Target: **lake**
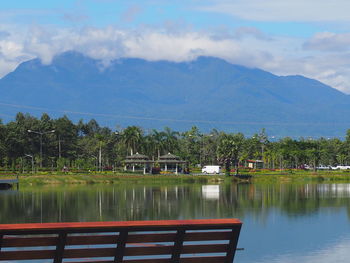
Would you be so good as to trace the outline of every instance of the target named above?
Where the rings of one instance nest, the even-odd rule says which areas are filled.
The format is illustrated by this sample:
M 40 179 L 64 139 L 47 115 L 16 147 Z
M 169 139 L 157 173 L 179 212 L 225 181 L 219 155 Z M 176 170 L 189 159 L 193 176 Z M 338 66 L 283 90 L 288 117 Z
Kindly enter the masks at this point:
M 147 183 L 132 184 L 124 183 L 116 185 L 44 186 L 36 186 L 22 187 L 18 190 L 12 190 L 0 191 L 0 223 L 92 221 L 137 220 L 218 218 L 239 218 L 244 222 L 238 246 L 246 250 L 236 252 L 235 262 L 242 263 L 288 262 L 310 263 L 349 262 L 350 254 L 350 184 L 294 184 L 290 183 L 276 184 L 232 184 L 228 183 L 205 185 L 196 183 L 190 184 L 177 184 L 166 185 Z

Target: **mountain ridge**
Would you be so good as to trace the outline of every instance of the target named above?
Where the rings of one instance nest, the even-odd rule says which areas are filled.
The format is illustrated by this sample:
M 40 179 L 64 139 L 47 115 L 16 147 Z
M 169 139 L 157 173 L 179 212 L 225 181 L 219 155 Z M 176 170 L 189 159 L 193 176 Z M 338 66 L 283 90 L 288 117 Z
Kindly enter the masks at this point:
M 287 136 L 342 136 L 350 122 L 350 96 L 318 81 L 298 75 L 290 76 L 278 76 L 264 70 L 235 65 L 221 59 L 212 57 L 199 57 L 195 60 L 186 62 L 150 61 L 137 58 L 123 58 L 112 61 L 107 67 L 101 61 L 90 58 L 80 53 L 71 51 L 63 53 L 54 57 L 51 64 L 45 65 L 37 58 L 21 64 L 12 72 L 0 79 L 0 91 L 1 101 L 10 104 L 29 105 L 49 109 L 54 115 L 58 112 L 70 111 L 95 113 L 97 116 L 70 115 L 75 120 L 82 117 L 95 118 L 109 126 L 134 124 L 147 128 L 161 128 L 165 126 L 180 130 L 196 125 L 205 131 L 215 128 L 235 132 L 241 131 L 249 135 L 265 127 L 269 133 Z M 0 110 L 6 115 L 14 115 L 14 109 L 0 105 Z M 166 121 L 161 119 L 170 119 L 178 121 Z M 104 117 L 97 114 L 114 116 Z M 31 113 L 39 114 L 39 111 Z M 190 120 L 195 120 L 192 124 Z

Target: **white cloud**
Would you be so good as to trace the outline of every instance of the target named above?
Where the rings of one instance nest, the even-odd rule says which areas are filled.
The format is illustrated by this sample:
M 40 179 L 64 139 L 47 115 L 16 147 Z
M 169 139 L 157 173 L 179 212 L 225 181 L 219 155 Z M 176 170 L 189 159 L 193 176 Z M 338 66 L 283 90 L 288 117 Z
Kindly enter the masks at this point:
M 270 38 L 263 33 L 253 28 L 239 28 L 232 34 L 227 33 L 227 37 L 214 37 L 212 32 L 188 30 L 184 31 L 176 31 L 143 27 L 136 30 L 127 30 L 112 26 L 101 28 L 87 27 L 79 29 L 66 29 L 53 27 L 31 26 L 25 31 L 1 25 L 0 31 L 11 32 L 4 39 L 0 39 L 0 75 L 2 76 L 11 71 L 20 63 L 31 58 L 38 57 L 45 63 L 49 64 L 55 55 L 64 51 L 73 50 L 83 53 L 93 58 L 102 60 L 104 65 L 108 65 L 109 61 L 122 57 L 135 57 L 152 60 L 188 61 L 202 55 L 220 57 L 232 63 L 259 68 L 281 75 L 288 75 L 299 74 L 322 81 L 346 93 L 350 93 L 350 66 L 348 62 L 350 58 L 350 53 L 326 53 L 303 48 L 304 39 L 298 38 L 274 36 Z M 309 40 L 310 44 L 315 38 Z
M 0 31 L 0 39 L 5 39 L 10 36 L 10 33 L 6 31 Z
M 350 2 L 347 0 L 336 0 L 332 1 L 326 0 L 292 0 L 294 1 L 286 0 L 234 0 L 209 0 L 206 6 L 201 5 L 197 7 L 199 10 L 206 11 L 223 13 L 231 15 L 241 19 L 259 21 L 277 21 L 322 22 L 326 21 L 330 22 L 339 21 L 350 21 L 350 17 L 348 13 L 350 9 Z
M 305 49 L 310 50 L 328 51 L 337 52 L 342 52 L 346 51 L 350 49 L 350 33 L 339 33 L 325 32 L 321 32 L 312 37 L 311 39 L 305 42 L 304 47 Z
M 0 57 L 0 76 L 3 76 L 12 71 L 18 66 L 18 62 L 11 60 L 7 60 L 6 58 Z
M 10 40 L 0 40 L 0 48 L 1 53 L 9 59 L 12 60 L 16 59 L 22 52 L 23 46 L 20 44 Z
M 240 27 L 235 30 L 235 34 L 234 36 L 239 39 L 249 36 L 262 40 L 266 40 L 267 41 L 272 40 L 271 38 L 260 30 L 254 27 Z
M 274 63 L 269 64 L 271 65 L 266 64 L 261 68 L 263 68 L 276 74 L 285 75 L 295 75 L 293 74 L 301 75 L 318 80 L 328 85 L 345 93 L 350 94 L 350 68 L 348 62 L 350 58 L 350 53 L 345 53 L 337 55 L 322 55 L 318 56 L 292 57 L 279 57 L 275 59 Z
M 126 39 L 125 44 L 127 48 L 127 55 L 134 57 L 139 57 L 150 60 L 161 60 L 184 61 L 192 60 L 193 59 L 200 55 L 225 57 L 236 56 L 242 52 L 243 52 L 238 44 L 232 40 L 225 40 L 217 41 L 212 39 L 207 35 L 196 32 L 192 32 L 181 34 L 182 35 L 176 34 L 176 35 L 158 32 L 148 32 L 150 33 L 130 36 Z

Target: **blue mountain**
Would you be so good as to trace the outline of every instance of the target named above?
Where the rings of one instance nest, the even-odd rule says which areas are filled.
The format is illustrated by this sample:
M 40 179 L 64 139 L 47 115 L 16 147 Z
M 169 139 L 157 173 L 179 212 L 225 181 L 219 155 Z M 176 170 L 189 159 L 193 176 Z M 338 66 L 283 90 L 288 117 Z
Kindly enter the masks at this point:
M 350 125 L 350 97 L 318 81 L 300 76 L 278 76 L 262 70 L 235 65 L 214 57 L 200 57 L 193 61 L 177 63 L 168 61 L 149 61 L 133 58 L 124 58 L 113 61 L 108 65 L 104 65 L 101 61 L 93 59 L 76 52 L 65 52 L 55 57 L 50 65 L 45 65 L 38 58 L 22 63 L 13 71 L 0 80 L 0 118 L 7 120 L 18 111 L 27 112 L 39 116 L 43 111 L 55 117 L 65 114 L 74 120 L 96 118 L 102 125 L 117 126 L 138 125 L 146 128 L 162 128 L 167 125 L 176 130 L 183 130 L 195 125 L 205 131 L 215 128 L 222 130 L 252 134 L 265 127 L 269 135 L 287 136 L 343 136 Z

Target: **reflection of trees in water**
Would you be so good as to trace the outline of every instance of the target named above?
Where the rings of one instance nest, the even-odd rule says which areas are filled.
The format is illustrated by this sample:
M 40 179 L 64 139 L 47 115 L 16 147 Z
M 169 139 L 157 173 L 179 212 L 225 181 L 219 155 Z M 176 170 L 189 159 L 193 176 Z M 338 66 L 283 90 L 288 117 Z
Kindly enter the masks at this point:
M 0 218 L 0 223 L 33 222 L 92 221 L 175 219 L 200 218 L 215 218 L 236 217 L 243 218 L 248 214 L 260 220 L 265 220 L 274 209 L 290 216 L 300 216 L 315 213 L 322 207 L 347 208 L 350 216 L 350 185 L 346 184 L 277 184 L 265 185 L 243 184 L 220 184 L 219 189 L 219 194 L 209 199 L 203 194 L 202 185 L 192 184 L 177 186 L 148 186 L 123 184 L 110 186 L 97 186 L 41 188 L 26 188 L 11 194 L 0 192 L 0 205 L 1 209 Z
M 246 207 L 252 207 L 253 204 L 256 213 L 264 212 L 262 208 L 269 209 L 277 209 L 285 213 L 289 216 L 298 216 L 309 215 L 317 212 L 321 208 L 325 208 L 329 207 L 336 208 L 345 208 L 350 209 L 350 185 L 344 184 L 287 184 L 255 185 L 248 186 L 250 190 L 249 194 L 238 194 L 239 197 L 247 196 L 249 201 L 245 200 L 240 200 L 240 203 L 246 205 Z

